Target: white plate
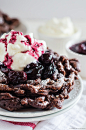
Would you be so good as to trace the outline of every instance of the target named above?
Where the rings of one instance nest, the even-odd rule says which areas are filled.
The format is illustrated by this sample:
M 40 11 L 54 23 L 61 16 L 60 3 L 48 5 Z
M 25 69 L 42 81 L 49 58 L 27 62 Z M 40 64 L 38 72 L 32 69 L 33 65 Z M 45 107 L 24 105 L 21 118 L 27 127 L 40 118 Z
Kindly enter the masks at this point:
M 74 103 L 78 100 L 76 99 L 79 99 L 80 95 L 81 96 L 83 88 L 82 83 L 82 81 L 79 75 L 79 79 L 75 81 L 75 85 L 73 90 L 70 92 L 69 99 L 66 99 L 63 104 L 63 108 L 61 109 L 53 108 L 55 109 L 49 110 L 44 111 L 46 110 L 31 109 L 28 109 L 15 112 L 11 112 L 3 109 L 1 107 L 0 110 L 0 115 L 11 117 L 34 117 L 46 115 L 54 113 L 58 112 L 56 113 L 58 113 L 69 107 Z
M 20 25 L 13 30 L 23 32 L 24 35 L 29 33 L 28 32 L 29 29 L 27 21 L 20 20 Z
M 0 114 L 0 119 L 3 120 L 9 121 L 20 122 L 27 122 L 40 121 L 49 119 L 55 117 L 53 116 L 57 116 L 64 113 L 65 112 L 66 112 L 75 106 L 75 105 L 79 100 L 81 96 L 81 93 L 80 95 L 75 102 L 68 107 L 63 110 L 62 108 L 59 112 L 57 112 L 50 114 L 42 116 L 34 117 L 25 117 L 27 118 L 19 117 L 21 118 L 16 117 L 12 117 L 2 116 Z

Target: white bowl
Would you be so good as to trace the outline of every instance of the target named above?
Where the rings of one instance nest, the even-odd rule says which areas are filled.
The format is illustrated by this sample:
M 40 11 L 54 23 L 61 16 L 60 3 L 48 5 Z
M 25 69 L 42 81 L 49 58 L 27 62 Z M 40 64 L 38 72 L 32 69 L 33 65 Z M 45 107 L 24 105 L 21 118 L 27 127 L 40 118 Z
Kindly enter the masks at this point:
M 81 34 L 81 30 L 77 28 L 75 28 L 75 33 L 73 35 L 64 37 L 57 37 L 49 36 L 40 32 L 40 29 L 41 25 L 38 29 L 38 36 L 40 40 L 45 40 L 48 47 L 53 50 L 59 53 L 60 54 L 66 54 L 65 46 L 68 41 L 72 41 L 72 40 L 76 41 L 78 38 L 79 40 L 79 38 Z
M 77 52 L 74 52 L 68 48 L 77 43 L 79 43 L 85 40 L 78 40 L 77 42 L 73 42 L 72 40 L 72 42 L 68 42 L 66 45 L 66 51 L 69 58 L 75 58 L 79 60 L 81 68 L 81 72 L 80 73 L 81 77 L 86 79 L 86 55 L 75 53 Z

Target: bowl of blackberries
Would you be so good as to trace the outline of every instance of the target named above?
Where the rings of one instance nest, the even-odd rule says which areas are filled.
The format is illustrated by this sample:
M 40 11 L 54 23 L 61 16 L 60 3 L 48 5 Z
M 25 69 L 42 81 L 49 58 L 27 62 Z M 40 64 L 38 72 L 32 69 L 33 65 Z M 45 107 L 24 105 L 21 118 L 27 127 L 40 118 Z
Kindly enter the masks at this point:
M 70 59 L 71 58 L 77 58 L 80 62 L 81 70 L 80 74 L 82 78 L 86 78 L 86 40 L 81 40 L 83 39 L 80 40 L 76 42 L 68 42 L 66 46 L 66 51 Z

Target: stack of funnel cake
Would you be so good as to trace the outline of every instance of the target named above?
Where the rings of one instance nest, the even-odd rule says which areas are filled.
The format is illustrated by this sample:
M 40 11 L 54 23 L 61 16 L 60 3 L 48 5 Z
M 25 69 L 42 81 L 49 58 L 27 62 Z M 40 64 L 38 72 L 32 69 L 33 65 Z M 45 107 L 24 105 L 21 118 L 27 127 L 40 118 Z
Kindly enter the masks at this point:
M 23 71 L 14 71 L 10 69 L 7 68 L 4 64 L 0 62 L 0 107 L 1 107 L 10 111 L 15 111 L 23 108 L 27 108 L 32 107 L 42 109 L 51 109 L 55 107 L 61 110 L 64 99 L 68 99 L 69 97 L 69 92 L 73 89 L 74 85 L 74 79 L 75 81 L 78 77 L 78 72 L 80 72 L 80 68 L 78 60 L 74 59 L 70 59 L 70 60 L 65 56 L 61 56 L 55 52 L 54 52 L 51 50 L 47 49 L 46 52 L 39 57 L 38 61 L 34 62 L 31 63 L 26 66 Z

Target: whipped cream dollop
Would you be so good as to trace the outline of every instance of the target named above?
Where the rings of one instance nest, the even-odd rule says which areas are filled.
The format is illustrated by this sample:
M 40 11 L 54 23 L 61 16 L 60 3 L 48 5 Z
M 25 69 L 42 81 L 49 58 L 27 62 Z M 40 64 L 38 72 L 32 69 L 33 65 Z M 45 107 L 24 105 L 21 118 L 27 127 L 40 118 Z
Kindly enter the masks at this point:
M 70 18 L 68 17 L 67 17 L 60 19 L 54 18 L 49 21 L 39 28 L 39 32 L 40 32 L 46 35 L 51 36 L 62 37 L 69 36 L 75 33 L 75 29 L 73 24 Z
M 19 71 L 23 70 L 26 65 L 32 63 L 30 62 L 35 62 L 33 61 L 38 60 L 39 56 L 41 56 L 45 51 L 47 47 L 46 46 L 46 42 L 42 40 L 37 40 L 33 38 L 33 33 L 31 33 L 28 35 L 23 35 L 23 33 L 21 32 L 17 32 L 13 30 L 11 31 L 7 34 L 6 33 L 1 36 L 0 41 L 0 61 L 4 63 L 7 67 L 13 70 L 15 70 Z

